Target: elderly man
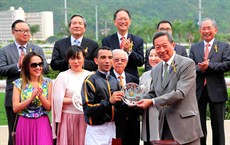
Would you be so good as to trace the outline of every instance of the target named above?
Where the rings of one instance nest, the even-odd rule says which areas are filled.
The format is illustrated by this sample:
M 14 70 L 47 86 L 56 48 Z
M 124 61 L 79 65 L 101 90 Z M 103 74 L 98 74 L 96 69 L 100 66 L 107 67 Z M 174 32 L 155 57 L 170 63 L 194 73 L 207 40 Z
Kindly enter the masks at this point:
M 122 141 L 122 145 L 139 145 L 140 135 L 140 125 L 139 112 L 137 108 L 133 107 L 129 108 L 126 104 L 122 104 L 126 106 L 124 110 L 120 112 L 117 116 L 119 116 L 117 120 L 116 121 L 116 127 L 117 137 L 121 137 Z M 110 74 L 116 78 L 119 82 L 121 86 L 123 86 L 127 83 L 134 83 L 138 84 L 139 83 L 139 79 L 138 79 L 134 76 L 133 75 L 126 72 L 125 73 L 125 68 L 127 64 L 128 60 L 128 55 L 124 50 L 118 49 L 112 50 L 113 54 L 113 69 Z
M 94 58 L 94 53 L 98 47 L 98 44 L 92 40 L 84 37 L 84 34 L 86 30 L 86 21 L 84 17 L 80 15 L 74 15 L 70 18 L 69 23 L 69 31 L 71 35 L 69 37 L 61 39 L 56 42 L 55 42 L 52 54 L 51 67 L 54 70 L 58 70 L 61 72 L 66 70 L 69 68 L 68 63 L 66 57 L 67 47 L 68 49 L 71 45 L 75 45 L 80 46 L 84 49 L 86 53 L 84 65 L 84 69 L 91 71 L 94 71 L 98 68 L 93 60 Z
M 206 145 L 207 130 L 206 125 L 206 115 L 207 105 L 209 104 L 211 122 L 213 137 L 212 145 L 225 145 L 224 119 L 226 102 L 228 98 L 227 90 L 225 81 L 224 77 L 224 73 L 230 70 L 230 47 L 228 43 L 222 42 L 215 39 L 215 36 L 218 31 L 217 25 L 214 19 L 206 18 L 200 22 L 200 27 L 199 31 L 201 36 L 203 40 L 197 44 L 193 44 L 191 48 L 189 57 L 195 61 L 196 67 L 196 75 L 197 73 L 196 81 L 197 91 L 196 93 L 199 107 L 201 123 L 204 134 L 204 136 L 201 140 L 201 145 Z
M 150 99 L 143 99 L 138 102 L 137 106 L 145 109 L 150 106 L 154 106 L 158 108 L 159 112 L 159 129 L 160 138 L 164 140 L 173 139 L 183 145 L 200 145 L 200 139 L 203 135 L 201 127 L 200 120 L 199 112 L 196 97 L 196 75 L 194 71 L 195 69 L 195 63 L 190 59 L 176 54 L 174 50 L 175 44 L 171 36 L 168 32 L 158 32 L 153 36 L 153 41 L 157 54 L 163 61 L 157 64 L 152 70 L 151 75 L 153 80 L 151 90 L 146 97 Z

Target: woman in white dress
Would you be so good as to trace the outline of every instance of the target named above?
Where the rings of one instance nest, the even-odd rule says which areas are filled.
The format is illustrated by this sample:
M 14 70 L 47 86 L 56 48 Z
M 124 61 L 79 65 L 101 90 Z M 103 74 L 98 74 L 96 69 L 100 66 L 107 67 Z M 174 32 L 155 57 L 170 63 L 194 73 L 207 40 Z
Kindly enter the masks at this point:
M 159 140 L 159 135 L 158 118 L 158 110 L 155 108 L 157 107 L 150 106 L 150 107 L 146 109 L 143 113 L 142 120 L 142 125 L 141 138 L 144 142 L 144 145 L 151 145 L 151 142 L 149 141 L 155 140 Z M 152 83 L 151 74 L 151 70 L 150 70 L 146 72 L 142 74 L 142 75 L 140 78 L 140 85 L 144 85 L 146 87 L 149 92 L 151 88 L 151 81 Z M 152 68 L 162 60 L 157 56 L 157 55 L 155 50 L 153 46 L 151 49 L 148 57 L 149 63 L 150 64 Z M 150 121 L 155 123 L 149 123 Z
M 66 71 L 60 73 L 57 77 L 53 86 L 53 137 L 58 139 L 56 145 L 84 145 L 84 141 L 86 128 L 87 124 L 85 123 L 84 116 L 83 112 L 75 108 L 72 101 L 72 97 L 75 92 L 79 92 L 80 93 L 84 79 L 92 72 L 83 69 L 85 54 L 84 49 L 79 46 L 72 45 L 68 48 L 67 53 L 67 60 L 70 68 Z M 57 129 L 55 128 L 57 124 Z

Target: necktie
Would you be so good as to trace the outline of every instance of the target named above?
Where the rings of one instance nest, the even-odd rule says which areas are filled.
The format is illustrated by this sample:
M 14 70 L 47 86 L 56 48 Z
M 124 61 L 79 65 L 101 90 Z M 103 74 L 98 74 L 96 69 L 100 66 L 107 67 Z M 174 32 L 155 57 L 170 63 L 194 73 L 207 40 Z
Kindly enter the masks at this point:
M 123 79 L 122 81 L 123 77 L 121 75 L 119 77 L 118 75 L 120 86 L 123 87 Z
M 24 50 L 24 46 L 20 46 L 19 48 L 21 51 L 21 55 L 23 55 L 24 57 L 25 53 Z
M 166 62 L 163 67 L 164 67 L 164 73 L 163 80 L 167 80 L 166 79 L 168 75 L 168 64 Z
M 210 44 L 208 42 L 205 47 L 204 60 L 208 60 L 209 50 L 209 48 Z
M 163 74 L 163 80 L 162 85 L 163 87 L 168 76 L 168 64 L 166 62 L 163 66 L 164 71 Z
M 205 47 L 204 60 L 208 60 L 209 50 L 209 48 L 208 48 L 210 45 L 208 42 Z M 204 83 L 204 87 L 207 83 L 206 78 L 205 76 Z
M 124 47 L 123 43 L 122 43 L 125 38 L 123 35 L 120 39 L 121 41 L 120 45 L 120 49 L 124 49 Z
M 78 40 L 74 40 L 73 43 L 73 45 L 80 46 L 80 41 Z

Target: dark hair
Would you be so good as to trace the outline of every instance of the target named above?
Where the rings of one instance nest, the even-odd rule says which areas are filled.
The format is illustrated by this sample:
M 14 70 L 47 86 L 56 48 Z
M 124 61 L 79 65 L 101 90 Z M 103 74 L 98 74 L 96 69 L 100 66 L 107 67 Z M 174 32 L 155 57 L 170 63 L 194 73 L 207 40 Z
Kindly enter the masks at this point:
M 41 59 L 42 63 L 43 62 L 43 58 L 38 54 L 34 52 L 30 52 L 26 54 L 23 59 L 22 64 L 21 73 L 22 83 L 23 89 L 27 83 L 28 84 L 31 79 L 30 74 L 30 69 L 29 71 L 30 67 L 30 62 L 32 58 L 32 57 L 37 56 Z M 42 74 L 39 78 L 39 82 L 42 82 L 43 77 Z
M 96 50 L 94 54 L 94 58 L 98 58 L 98 54 L 100 50 L 108 50 L 112 52 L 111 48 L 107 46 L 102 46 L 100 47 Z
M 25 21 L 19 19 L 15 21 L 12 23 L 11 29 L 14 30 L 16 25 L 16 24 L 21 23 L 25 23 Z
M 119 9 L 115 12 L 113 17 L 114 19 L 115 20 L 118 12 L 123 11 L 125 11 L 128 15 L 131 20 L 131 16 L 128 10 L 126 9 L 120 8 L 122 9 Z
M 170 21 L 166 20 L 163 20 L 158 23 L 156 28 L 159 29 L 160 24 L 164 23 L 168 23 L 171 27 L 172 29 L 172 25 Z
M 82 54 L 85 59 L 85 51 L 84 50 L 81 46 L 73 45 L 71 46 L 67 49 L 67 55 L 66 53 L 67 57 L 67 61 L 72 58 L 79 58 L 79 54 L 82 53 Z
M 155 33 L 153 37 L 153 45 L 155 40 L 156 39 L 162 36 L 167 36 L 168 39 L 170 43 L 171 43 L 175 42 L 173 41 L 173 37 L 170 35 L 171 34 L 166 31 L 161 31 L 156 33 Z
M 70 27 L 72 20 L 74 17 L 79 17 L 83 19 L 84 25 L 86 29 L 86 27 L 87 25 L 86 20 L 83 16 L 79 14 L 77 14 L 73 15 L 69 20 L 68 25 Z

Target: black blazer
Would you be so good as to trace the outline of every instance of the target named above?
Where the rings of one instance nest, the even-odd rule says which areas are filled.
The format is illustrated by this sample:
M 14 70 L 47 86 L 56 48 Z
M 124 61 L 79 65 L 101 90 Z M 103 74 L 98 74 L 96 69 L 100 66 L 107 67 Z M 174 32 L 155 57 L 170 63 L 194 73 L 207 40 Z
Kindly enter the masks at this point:
M 204 83 L 205 78 L 206 78 L 207 84 L 207 88 L 209 96 L 212 102 L 221 102 L 226 101 L 228 97 L 227 92 L 226 83 L 224 77 L 224 73 L 230 70 L 230 47 L 228 43 L 220 42 L 221 41 L 214 40 L 213 44 L 208 57 L 209 61 L 209 65 L 206 71 L 204 72 L 203 72 L 198 68 L 197 64 L 203 62 L 204 56 L 204 43 L 203 41 L 195 44 L 191 46 L 189 57 L 194 60 L 194 61 L 196 65 L 196 75 L 197 73 L 196 82 L 196 88 L 197 86 L 196 92 L 197 98 L 199 101 L 203 89 Z M 217 50 L 214 49 L 217 48 Z
M 141 67 L 144 63 L 144 58 L 143 43 L 143 39 L 134 35 L 130 34 L 128 34 L 127 38 L 130 38 L 131 41 L 133 41 L 133 45 L 132 52 L 129 56 L 128 64 L 127 65 L 125 71 L 139 78 L 138 71 L 138 67 Z M 111 48 L 112 50 L 116 49 L 120 49 L 119 42 L 118 38 L 117 33 L 115 33 L 107 37 L 103 38 L 102 42 L 102 46 L 107 46 Z
M 137 107 L 128 107 L 127 104 L 124 110 L 119 112 L 115 117 L 116 127 L 116 138 L 121 137 L 122 141 L 122 145 L 139 145 L 140 135 L 140 127 L 139 110 L 138 111 Z M 139 79 L 138 79 L 134 76 L 131 74 L 125 72 L 126 79 L 126 83 L 130 83 L 132 82 L 138 84 L 139 84 Z M 110 75 L 116 78 L 117 79 L 113 71 L 114 70 L 110 71 Z
M 185 47 L 181 45 L 177 44 L 176 44 L 174 49 L 176 52 L 178 54 L 182 56 L 188 57 Z M 150 48 L 146 50 L 145 57 L 145 71 L 147 71 L 151 69 L 152 68 L 149 63 L 148 56 L 149 58 L 150 49 L 152 48 Z
M 71 40 L 70 35 L 69 37 L 61 39 L 55 42 L 52 54 L 51 67 L 54 70 L 59 70 L 60 72 L 64 71 L 68 69 L 68 63 L 66 59 L 66 54 L 67 50 L 71 45 Z M 82 46 L 86 52 L 86 55 L 84 65 L 84 69 L 91 71 L 95 71 L 97 68 L 97 66 L 94 61 L 94 53 L 97 48 L 98 48 L 98 44 L 92 40 L 87 38 L 83 37 L 81 44 L 81 48 Z

